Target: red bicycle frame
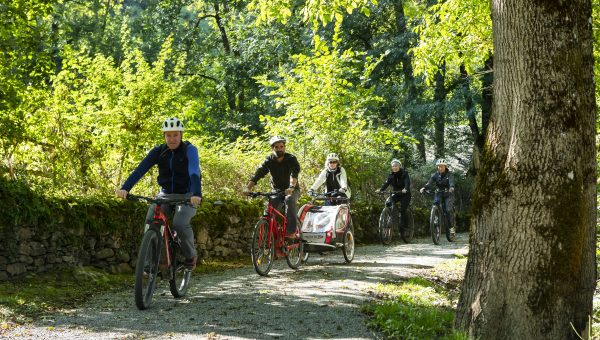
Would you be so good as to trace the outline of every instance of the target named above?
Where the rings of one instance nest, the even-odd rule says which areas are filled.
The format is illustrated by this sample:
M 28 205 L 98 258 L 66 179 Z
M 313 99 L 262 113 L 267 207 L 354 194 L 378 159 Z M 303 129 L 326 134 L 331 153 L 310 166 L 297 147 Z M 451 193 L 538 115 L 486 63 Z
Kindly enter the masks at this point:
M 160 204 L 156 203 L 154 208 L 154 212 L 152 224 L 156 224 L 160 225 L 160 235 L 162 236 L 164 245 L 166 262 L 166 267 L 170 267 L 171 265 L 170 245 L 169 241 L 172 239 L 175 240 L 176 236 L 176 232 L 169 227 L 168 219 L 162 209 Z M 147 225 L 144 231 L 145 233 L 150 226 L 151 225 Z M 165 237 L 168 235 L 170 237 Z
M 268 206 L 268 215 L 263 217 L 268 220 L 269 226 L 269 233 L 273 233 L 274 237 L 276 253 L 276 257 L 284 257 L 286 254 L 281 250 L 284 245 L 284 237 L 287 224 L 287 217 L 274 207 L 269 199 Z M 280 217 L 282 222 L 281 224 L 277 221 L 277 217 Z
M 275 208 L 272 204 L 270 194 L 268 198 L 267 209 L 267 214 L 263 215 L 262 219 L 266 220 L 269 225 L 269 234 L 273 234 L 275 244 L 276 254 L 276 258 L 285 257 L 289 251 L 291 249 L 299 247 L 299 243 L 295 242 L 291 244 L 286 244 L 285 239 L 287 223 L 287 219 L 285 215 Z M 277 222 L 277 217 L 281 218 L 281 223 Z M 261 235 L 261 239 L 264 236 L 269 236 L 267 235 Z

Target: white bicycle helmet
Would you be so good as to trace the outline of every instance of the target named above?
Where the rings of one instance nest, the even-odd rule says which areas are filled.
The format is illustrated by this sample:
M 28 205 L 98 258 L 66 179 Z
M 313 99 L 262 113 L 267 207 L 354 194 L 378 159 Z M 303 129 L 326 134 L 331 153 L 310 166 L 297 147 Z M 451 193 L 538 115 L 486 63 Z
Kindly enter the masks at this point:
M 447 166 L 446 160 L 442 158 L 438 159 L 436 162 L 436 166 L 442 165 Z
M 326 159 L 327 162 L 332 161 L 338 161 L 339 163 L 339 155 L 335 153 L 332 153 L 328 154 L 328 155 Z
M 184 126 L 182 122 L 177 118 L 171 117 L 172 118 L 168 118 L 163 122 L 162 127 L 162 132 L 175 131 L 179 131 L 183 132 L 184 130 Z
M 392 166 L 394 166 L 394 164 L 398 164 L 401 168 L 402 165 L 400 161 L 401 160 L 395 159 L 393 159 L 390 164 Z
M 278 142 L 283 142 L 284 144 L 286 143 L 286 139 L 284 137 L 278 136 L 274 136 L 270 138 L 269 143 L 272 148 L 274 144 Z

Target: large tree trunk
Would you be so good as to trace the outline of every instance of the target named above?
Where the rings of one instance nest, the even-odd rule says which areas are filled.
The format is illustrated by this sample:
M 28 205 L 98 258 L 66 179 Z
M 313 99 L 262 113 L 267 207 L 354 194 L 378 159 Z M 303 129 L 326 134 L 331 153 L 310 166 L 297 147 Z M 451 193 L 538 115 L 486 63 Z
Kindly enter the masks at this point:
M 592 311 L 592 300 L 596 277 L 595 256 L 596 172 L 595 149 L 595 111 L 590 0 L 552 1 L 492 0 L 494 63 L 493 113 L 490 122 L 475 195 L 469 258 L 457 312 L 456 325 L 474 337 L 484 339 L 576 339 L 577 335 L 571 327 L 582 334 Z
M 445 84 L 445 63 L 443 63 L 434 76 L 435 87 L 434 96 L 435 109 L 434 120 L 434 132 L 433 136 L 435 146 L 434 151 L 435 158 L 442 158 L 446 156 L 445 143 L 445 128 L 446 116 L 445 103 L 447 94 L 447 90 Z
M 412 64 L 412 54 L 409 53 L 410 47 L 409 31 L 407 27 L 407 20 L 404 12 L 403 1 L 399 0 L 393 2 L 394 9 L 400 45 L 400 60 L 402 64 L 402 71 L 404 78 L 404 85 L 407 91 L 406 98 L 406 105 L 414 107 L 419 103 L 419 96 L 413 69 Z M 416 117 L 416 113 L 412 109 L 410 120 L 413 127 L 413 136 L 417 141 L 417 152 L 418 158 L 423 164 L 426 161 L 425 130 L 427 119 L 423 116 L 423 112 L 419 113 L 420 116 Z

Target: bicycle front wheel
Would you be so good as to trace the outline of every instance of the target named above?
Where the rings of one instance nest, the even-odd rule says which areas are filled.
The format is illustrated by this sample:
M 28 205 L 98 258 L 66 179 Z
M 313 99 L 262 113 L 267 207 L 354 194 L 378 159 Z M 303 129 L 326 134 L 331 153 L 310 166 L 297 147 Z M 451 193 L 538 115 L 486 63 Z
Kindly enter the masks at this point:
M 380 215 L 379 224 L 379 238 L 382 244 L 387 245 L 391 244 L 392 236 L 392 218 L 391 213 L 392 213 L 390 208 L 386 206 L 383 209 Z
M 183 297 L 187 292 L 191 276 L 191 271 L 185 268 L 185 258 L 181 250 L 180 244 L 172 240 L 170 241 L 170 250 L 169 248 L 171 261 L 169 268 L 169 279 L 170 291 L 175 298 Z
M 136 265 L 135 276 L 134 295 L 137 308 L 141 310 L 147 309 L 150 306 L 159 271 L 160 248 L 161 242 L 161 237 L 157 230 L 150 228 L 144 234 L 139 251 Z
M 436 206 L 433 206 L 431 211 L 430 218 L 430 229 L 431 235 L 433 242 L 436 246 L 440 244 L 440 234 L 443 221 L 442 222 L 442 217 L 440 207 Z
M 262 276 L 266 276 L 272 267 L 275 254 L 275 247 L 273 234 L 269 231 L 269 225 L 268 221 L 261 219 L 256 225 L 254 229 L 252 241 L 251 252 L 253 265 L 257 273 Z
M 407 215 L 405 219 L 406 225 L 403 226 L 401 232 L 401 236 L 404 242 L 409 244 L 412 240 L 414 236 L 414 220 L 412 212 L 409 208 L 406 212 Z

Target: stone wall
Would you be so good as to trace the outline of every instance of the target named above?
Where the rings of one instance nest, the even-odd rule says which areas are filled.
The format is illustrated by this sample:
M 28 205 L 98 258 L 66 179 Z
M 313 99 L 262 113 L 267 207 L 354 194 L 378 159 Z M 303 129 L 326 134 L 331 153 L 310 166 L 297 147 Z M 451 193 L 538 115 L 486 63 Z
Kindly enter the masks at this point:
M 99 230 L 82 223 L 65 223 L 63 217 L 56 218 L 59 222 L 50 226 L 39 223 L 35 225 L 19 225 L 12 227 L 4 227 L 0 241 L 0 281 L 5 281 L 66 266 L 93 266 L 104 269 L 112 273 L 124 273 L 131 272 L 135 265 L 139 244 L 142 238 L 144 213 L 143 208 L 132 211 L 126 208 L 121 211 L 112 211 L 117 214 L 133 213 L 139 216 L 140 223 L 132 222 L 110 230 Z M 239 258 L 245 256 L 250 256 L 249 248 L 253 227 L 262 210 L 259 204 L 224 204 L 217 207 L 210 204 L 200 208 L 192 221 L 200 258 L 218 260 Z M 102 215 L 110 212 L 96 213 L 91 218 L 102 219 Z
M 133 210 L 131 201 L 121 205 L 111 206 L 106 209 L 94 207 L 70 214 L 75 215 L 85 215 L 84 219 L 69 222 L 69 218 L 55 215 L 49 219 L 56 222 L 48 223 L 43 219 L 38 218 L 37 223 L 4 227 L 0 236 L 0 281 L 5 281 L 66 266 L 93 266 L 104 269 L 112 273 L 129 273 L 134 268 L 140 241 L 142 237 L 145 206 L 138 204 Z M 208 202 L 203 204 L 192 221 L 199 258 L 203 259 L 222 260 L 250 257 L 250 249 L 253 227 L 263 211 L 262 201 L 230 201 L 218 205 Z M 373 229 L 373 221 L 377 221 L 378 209 L 370 207 L 352 211 L 356 242 L 369 242 L 376 241 L 376 227 Z M 120 222 L 109 225 L 101 224 L 107 215 L 116 216 L 121 218 Z

